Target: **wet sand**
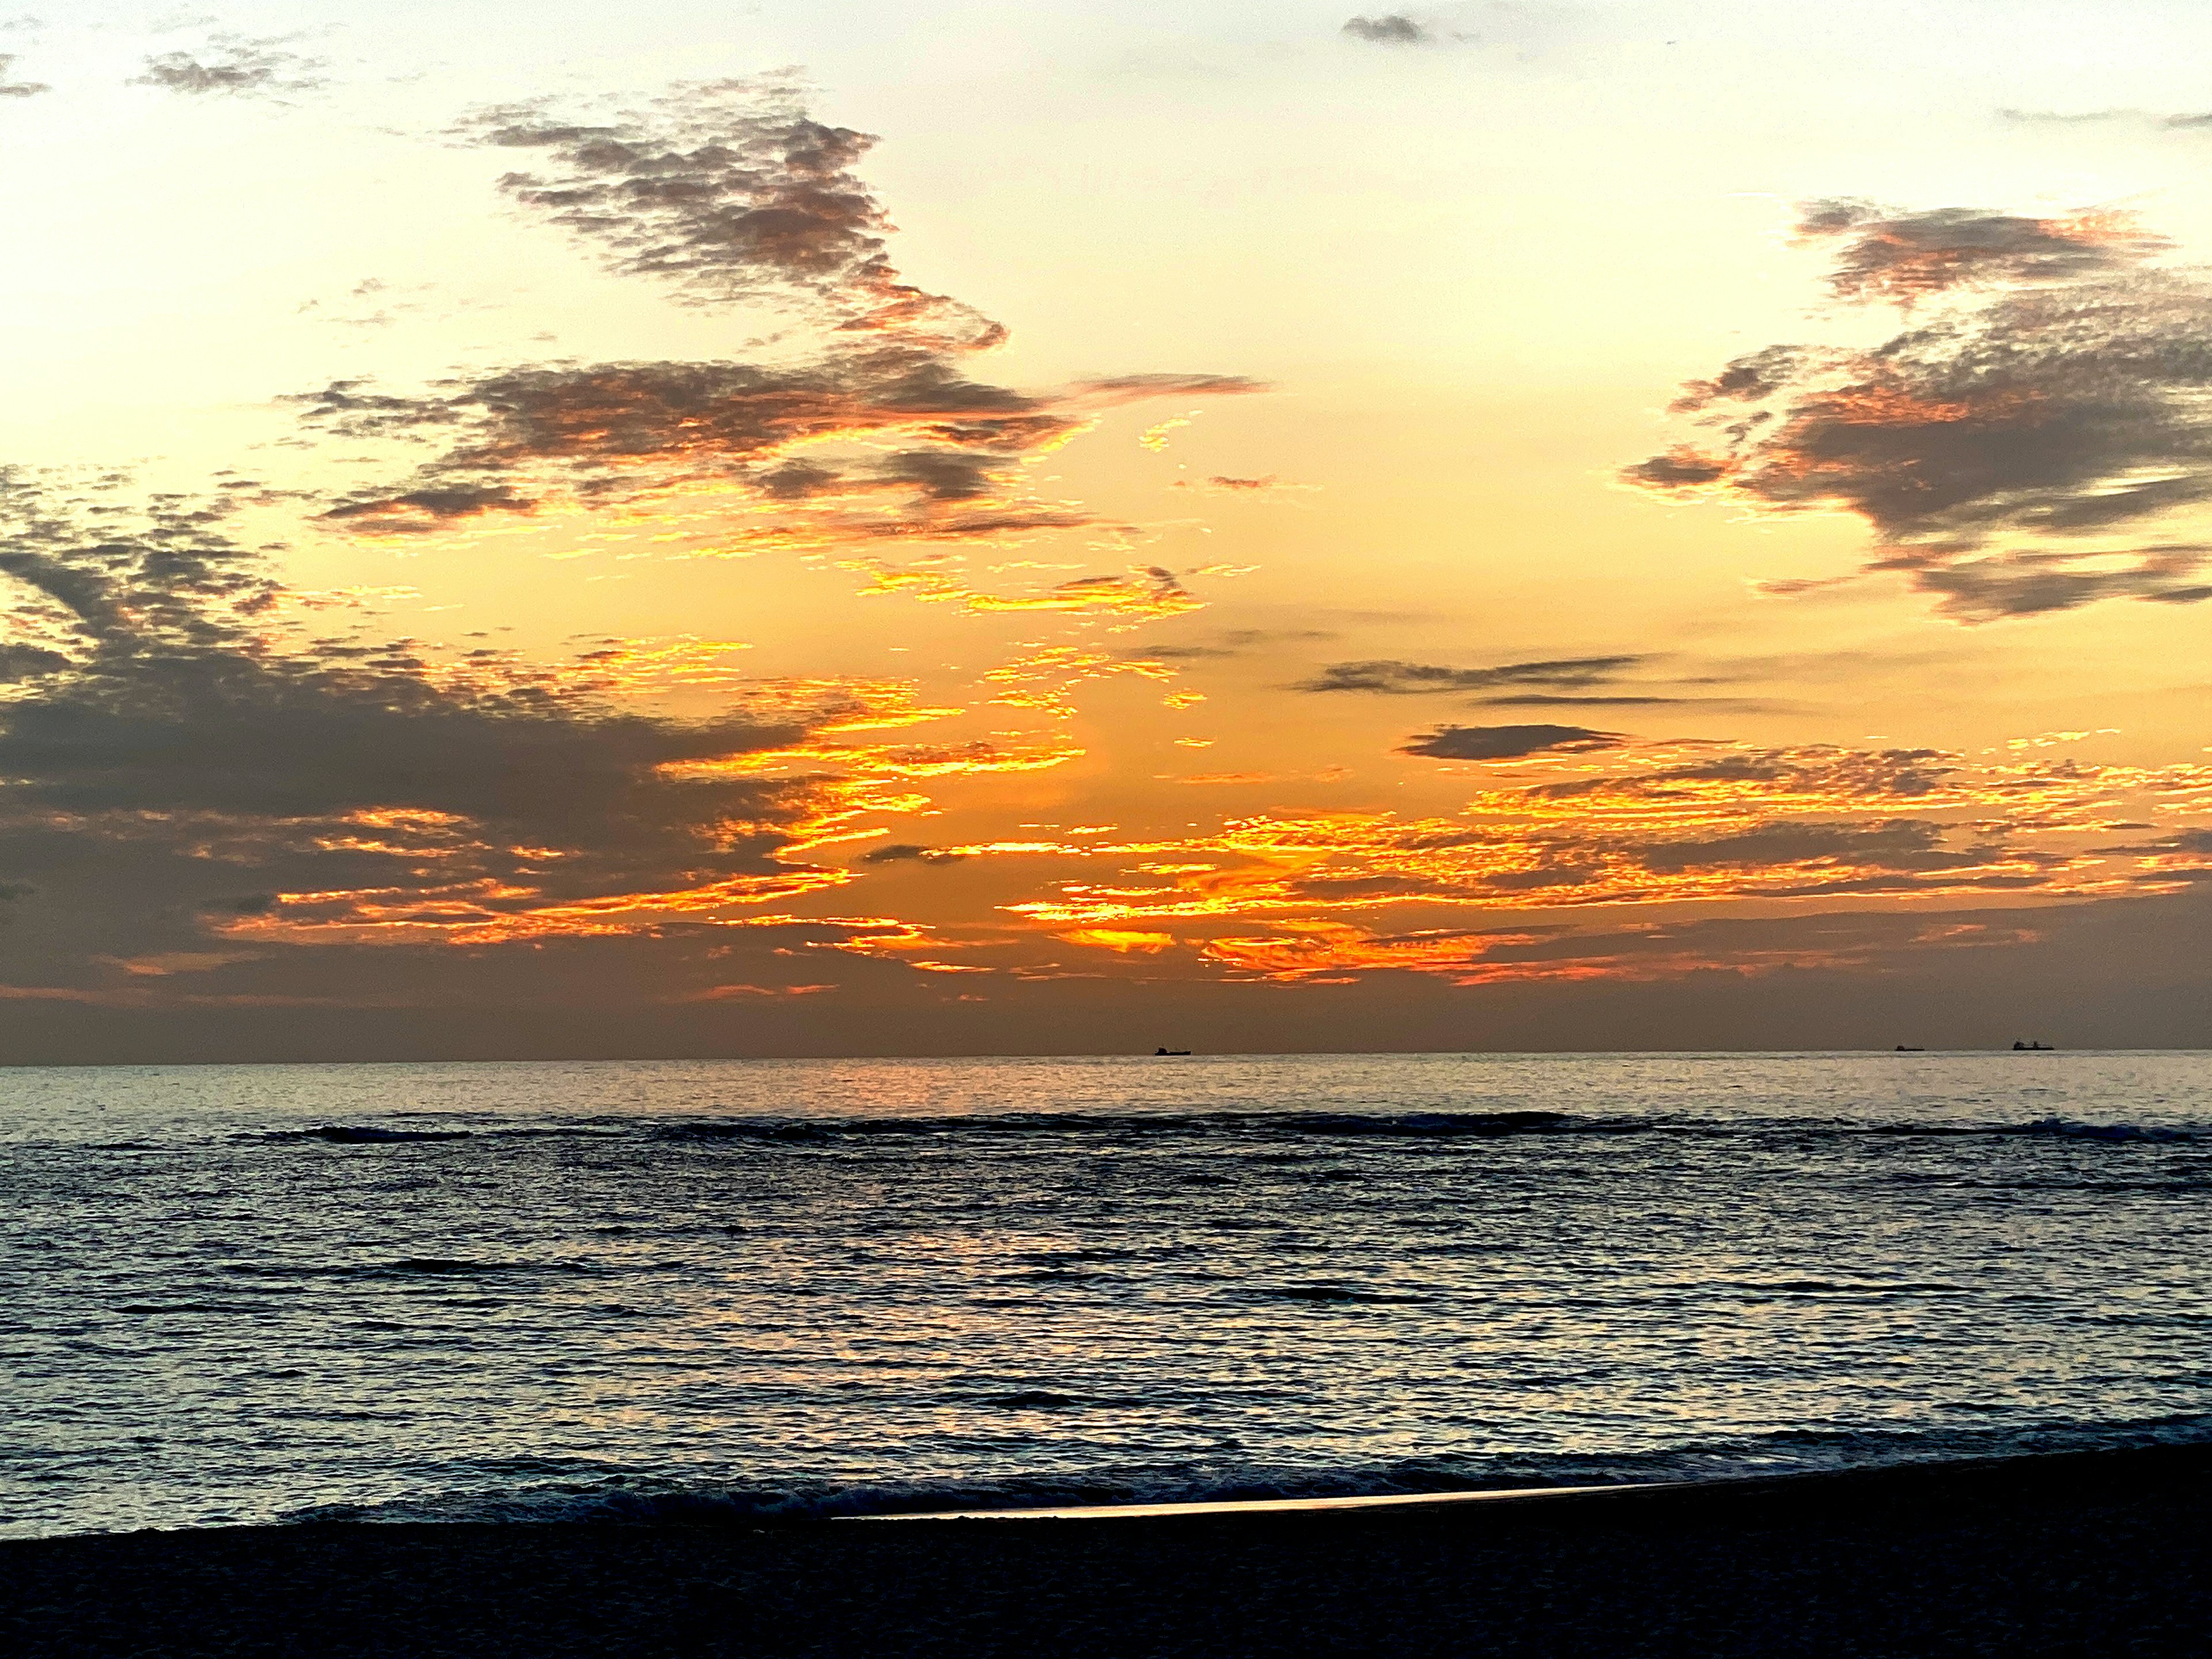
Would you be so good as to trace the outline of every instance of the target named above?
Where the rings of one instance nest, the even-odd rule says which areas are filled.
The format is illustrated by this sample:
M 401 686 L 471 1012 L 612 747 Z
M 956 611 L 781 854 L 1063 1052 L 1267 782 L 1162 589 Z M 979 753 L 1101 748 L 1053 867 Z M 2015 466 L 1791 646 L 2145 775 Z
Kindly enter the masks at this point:
M 1111 1518 L 810 1522 L 743 1528 L 343 1525 L 133 1534 L 0 1544 L 0 1650 L 16 1654 L 540 1656 L 676 1655 L 2204 1655 L 2212 1650 L 2212 1448 L 2197 1446 L 1480 1503 Z

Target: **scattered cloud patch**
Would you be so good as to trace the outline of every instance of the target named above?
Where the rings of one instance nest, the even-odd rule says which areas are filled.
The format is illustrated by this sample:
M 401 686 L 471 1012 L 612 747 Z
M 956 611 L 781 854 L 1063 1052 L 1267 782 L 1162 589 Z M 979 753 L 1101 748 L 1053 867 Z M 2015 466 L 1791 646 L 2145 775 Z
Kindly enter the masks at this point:
M 1101 879 L 1011 908 L 1050 927 L 1139 927 L 1243 920 L 1311 938 L 1345 927 L 1370 933 L 1386 906 L 1443 916 L 1466 908 L 1528 913 L 1630 904 L 2022 894 L 2053 898 L 2174 889 L 2200 880 L 2191 834 L 2212 811 L 2212 765 L 2181 764 L 2152 770 L 2088 765 L 2072 759 L 1983 761 L 1930 749 L 1619 744 L 1602 769 L 1544 781 L 1486 783 L 1454 814 L 1413 818 L 1382 811 L 1253 812 L 1171 845 L 1148 842 L 1141 870 L 1168 875 L 1167 882 L 1132 887 Z M 2124 804 L 2156 800 L 2190 823 L 2142 849 L 2103 847 Z M 1577 925 L 1568 920 L 1541 930 L 1562 939 Z
M 1255 496 L 1315 490 L 1317 486 L 1287 482 L 1271 474 L 1255 477 L 1214 475 L 1201 481 L 1176 480 L 1172 488 L 1200 489 L 1216 495 Z
M 18 60 L 19 54 L 0 53 L 0 98 L 22 99 L 37 95 L 52 90 L 47 82 L 14 79 L 14 65 Z
M 285 39 L 257 40 L 236 35 L 215 35 L 197 52 L 177 51 L 149 57 L 130 83 L 192 96 L 276 96 L 317 90 L 327 86 L 326 62 L 288 51 Z
M 1425 44 L 1435 39 L 1427 29 L 1413 19 L 1401 14 L 1388 14 L 1375 17 L 1355 15 L 1344 23 L 1340 32 L 1348 38 L 1370 44 L 1397 46 Z
M 326 521 L 365 523 L 385 533 L 419 533 L 446 527 L 456 521 L 496 512 L 527 514 L 536 504 L 506 483 L 455 483 L 354 499 L 329 508 L 320 515 Z
M 2004 108 L 1998 111 L 1999 118 L 2014 125 L 2070 127 L 2102 125 L 2139 125 L 2166 131 L 2201 131 L 2212 127 L 2212 112 L 2177 112 L 2162 114 L 2138 108 L 2112 108 L 2070 112 Z
M 1491 695 L 1533 687 L 1563 692 L 1577 692 L 1613 684 L 1654 659 L 1639 653 L 1532 660 L 1483 667 L 1462 668 L 1390 659 L 1376 659 L 1328 665 L 1317 675 L 1292 688 L 1305 692 L 1358 692 L 1393 696 L 1473 695 L 1492 701 Z
M 878 141 L 875 136 L 814 121 L 790 80 L 775 76 L 684 86 L 665 97 L 593 123 L 568 119 L 548 100 L 498 106 L 478 112 L 455 130 L 465 140 L 496 149 L 536 153 L 536 169 L 505 173 L 499 186 L 515 203 L 597 246 L 617 271 L 663 279 L 690 303 L 712 305 L 809 295 L 829 309 L 831 327 L 848 334 L 895 338 L 938 349 L 977 349 L 1002 343 L 1005 329 L 962 303 L 906 283 L 888 258 L 889 215 L 856 169 Z
M 928 865 L 941 865 L 957 862 L 969 855 L 957 850 L 908 843 L 891 843 L 875 848 L 863 854 L 859 862 L 868 865 L 882 865 L 905 862 L 913 862 Z
M 784 855 L 820 807 L 819 786 L 750 775 L 730 759 L 788 748 L 857 705 L 830 690 L 807 705 L 732 706 L 707 719 L 683 720 L 631 713 L 608 695 L 623 666 L 605 658 L 532 667 L 489 647 L 456 658 L 409 639 L 302 638 L 280 626 L 290 599 L 260 556 L 234 538 L 234 501 L 60 496 L 19 473 L 0 477 L 0 575 L 52 639 L 46 660 L 28 663 L 0 716 L 0 769 L 10 781 L 0 810 L 0 874 L 60 894 L 79 915 L 83 944 L 118 960 L 207 948 L 209 933 L 234 944 L 497 944 L 517 939 L 618 934 L 716 915 L 842 879 Z
M 330 503 L 326 520 L 363 533 L 409 535 L 492 514 L 525 515 L 557 500 L 593 507 L 701 484 L 749 491 L 757 506 L 784 510 L 729 529 L 747 551 L 766 545 L 824 546 L 902 538 L 994 541 L 1093 525 L 1095 516 L 1073 503 L 1042 500 L 1021 464 L 1075 437 L 1104 409 L 1162 397 L 1243 395 L 1265 387 L 1242 375 L 1155 372 L 1093 378 L 1042 394 L 994 385 L 969 373 L 970 353 L 1003 340 L 1005 332 L 962 303 L 906 284 L 888 259 L 889 216 L 856 169 L 876 140 L 813 120 L 787 79 L 696 85 L 601 121 L 576 121 L 542 102 L 481 111 L 456 131 L 469 143 L 538 156 L 537 171 L 505 174 L 499 185 L 510 198 L 597 247 L 617 272 L 662 280 L 691 304 L 793 303 L 811 311 L 815 351 L 760 362 L 706 360 L 526 364 L 408 392 L 347 380 L 294 399 L 305 425 L 328 436 L 434 448 L 409 477 Z
M 15 80 L 15 58 L 19 55 L 9 51 L 0 51 L 0 97 L 37 97 L 41 93 L 51 93 L 54 88 L 41 80 Z
M 1825 202 L 1808 208 L 1800 227 L 1808 240 L 1834 248 L 1828 287 L 1845 302 L 1890 301 L 1930 311 L 1874 348 L 1778 344 L 1739 357 L 1711 379 L 1689 383 L 1671 408 L 1703 435 L 1624 470 L 1625 482 L 1661 495 L 1727 501 L 1765 514 L 1846 511 L 1873 531 L 1876 547 L 1858 574 L 1899 573 L 1948 617 L 1972 623 L 2064 611 L 2115 597 L 2191 604 L 2212 597 L 2212 276 L 2161 263 L 2166 243 L 2121 215 L 2096 211 L 2045 220 L 1955 210 L 1910 214 Z
M 1486 762 L 1516 759 L 1540 754 L 1583 753 L 1620 748 L 1627 741 L 1622 735 L 1577 726 L 1550 724 L 1533 724 L 1486 726 L 1443 726 L 1409 740 L 1397 753 L 1445 760 Z
M 1097 407 L 1110 407 L 1158 398 L 1190 395 L 1245 395 L 1270 390 L 1269 383 L 1243 375 L 1151 372 L 1085 380 L 1072 384 L 1063 395 L 1066 402 Z
M 1966 208 L 1899 213 L 1866 201 L 1838 198 L 1808 203 L 1800 212 L 1796 234 L 1801 245 L 1833 245 L 1832 260 L 1826 279 L 1831 294 L 1847 303 L 1883 300 L 1904 307 L 1956 289 L 2070 282 L 2132 270 L 2172 246 L 2166 239 L 2145 231 L 2130 214 L 2092 210 L 2062 217 L 2034 218 Z

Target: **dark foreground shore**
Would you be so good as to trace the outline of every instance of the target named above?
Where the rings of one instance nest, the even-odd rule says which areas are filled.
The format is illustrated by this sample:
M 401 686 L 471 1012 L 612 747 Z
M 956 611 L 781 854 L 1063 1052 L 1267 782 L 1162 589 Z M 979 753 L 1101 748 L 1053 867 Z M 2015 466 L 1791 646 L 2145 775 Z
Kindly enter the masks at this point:
M 813 1522 L 754 1529 L 351 1525 L 137 1534 L 0 1543 L 0 1650 L 16 1655 L 2208 1655 L 2212 1637 L 2212 1446 L 1931 1466 L 1705 1487 L 1430 1507 L 1114 1520 Z

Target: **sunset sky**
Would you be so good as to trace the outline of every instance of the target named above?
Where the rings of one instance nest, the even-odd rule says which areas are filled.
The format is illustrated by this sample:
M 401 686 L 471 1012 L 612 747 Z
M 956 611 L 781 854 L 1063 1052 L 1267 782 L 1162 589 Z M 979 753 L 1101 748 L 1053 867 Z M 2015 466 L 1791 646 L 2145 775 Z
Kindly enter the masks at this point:
M 6 380 L 0 475 L 0 1060 L 1249 1050 L 2203 1043 L 2212 1028 L 2212 12 L 2200 4 L 1471 4 L 1393 12 L 1289 3 L 1158 6 L 420 0 L 141 7 L 92 3 L 0 22 Z

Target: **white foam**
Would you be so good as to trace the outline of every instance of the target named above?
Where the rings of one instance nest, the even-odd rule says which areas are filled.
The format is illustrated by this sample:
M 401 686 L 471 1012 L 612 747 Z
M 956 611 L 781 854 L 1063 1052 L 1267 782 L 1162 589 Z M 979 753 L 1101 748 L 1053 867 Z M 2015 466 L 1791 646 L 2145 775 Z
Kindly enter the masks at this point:
M 1201 1501 L 1022 1509 L 969 1510 L 836 1516 L 837 1520 L 866 1521 L 1097 1519 L 1309 1511 L 1390 1507 L 1405 1507 L 1543 1498 L 1604 1492 L 1653 1492 L 1710 1483 L 1677 1481 L 1579 1486 L 1513 1488 L 1459 1492 L 1329 1498 Z

